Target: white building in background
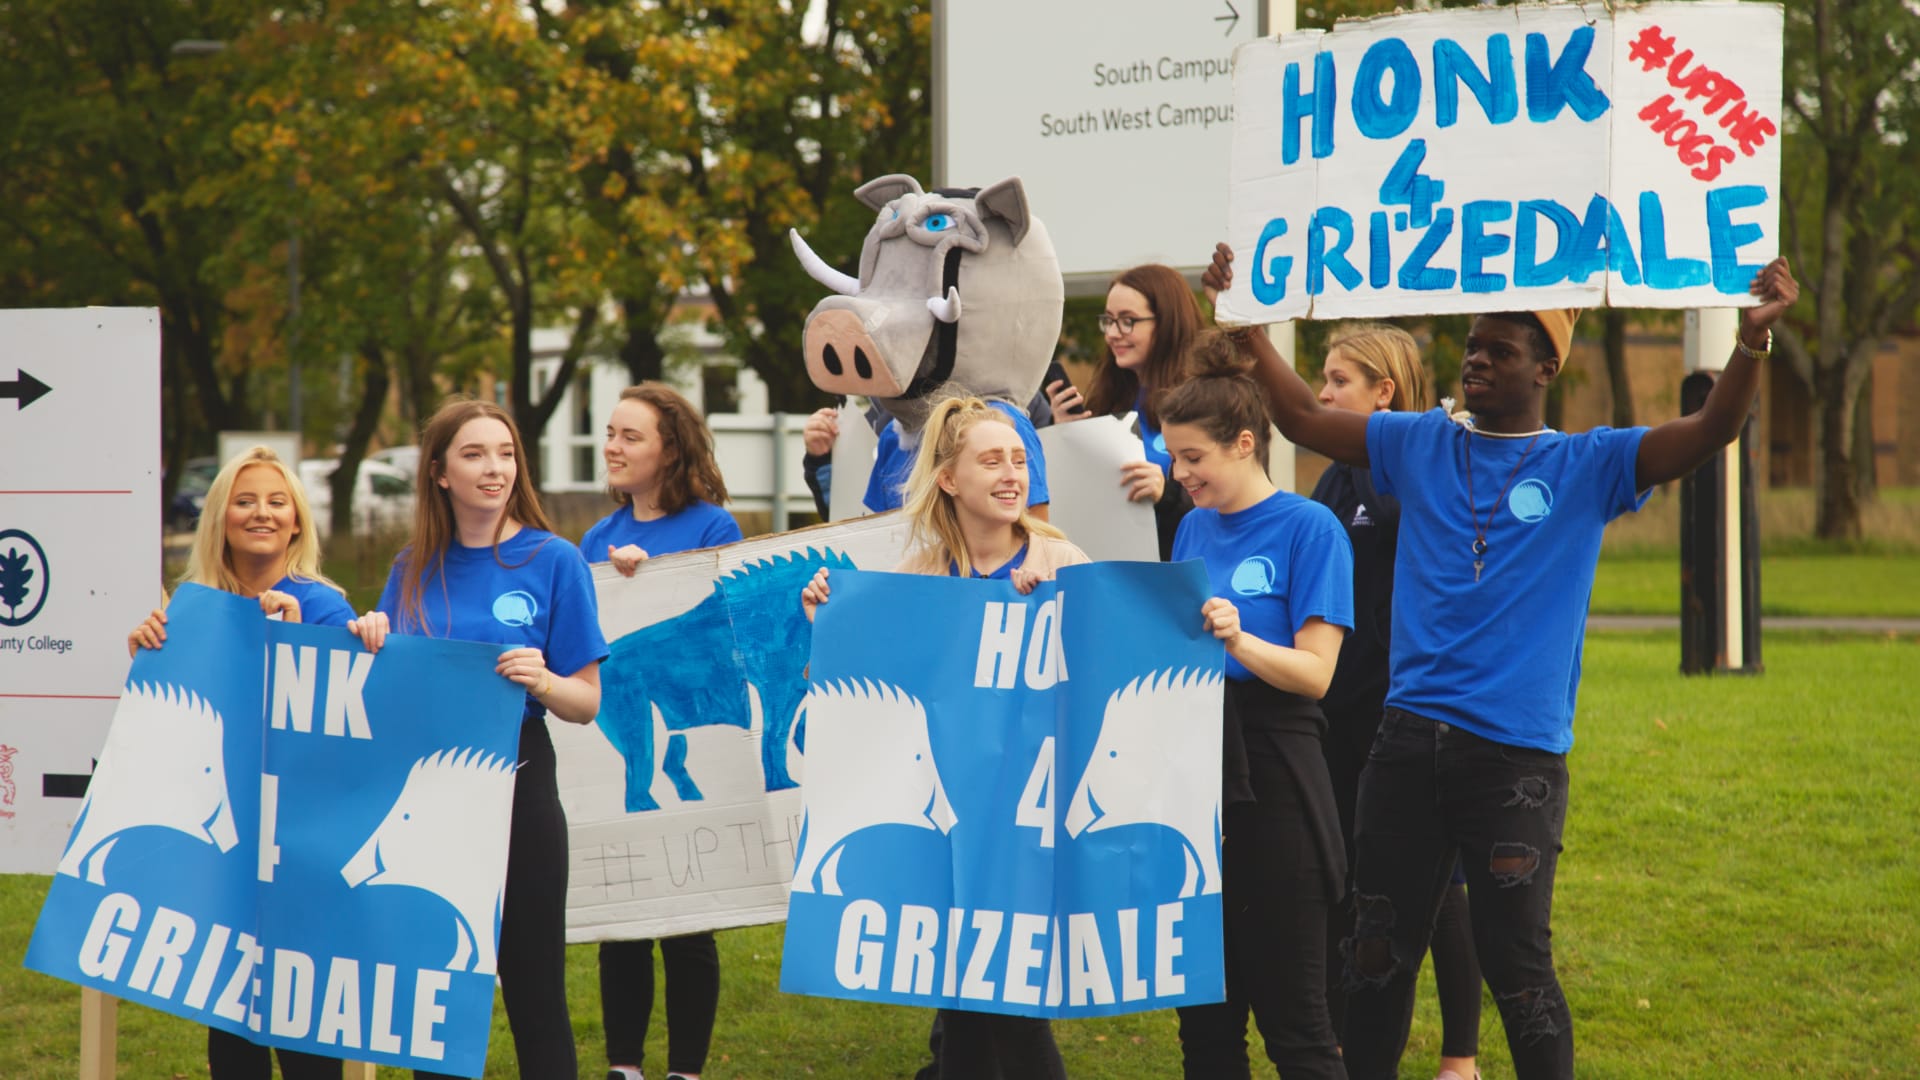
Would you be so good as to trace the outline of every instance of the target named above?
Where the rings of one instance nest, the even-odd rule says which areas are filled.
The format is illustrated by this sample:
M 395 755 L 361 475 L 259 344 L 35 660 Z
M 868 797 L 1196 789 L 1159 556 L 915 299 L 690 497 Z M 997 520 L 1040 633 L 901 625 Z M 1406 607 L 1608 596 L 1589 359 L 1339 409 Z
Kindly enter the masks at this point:
M 802 473 L 804 415 L 770 414 L 766 386 L 758 376 L 722 351 L 722 339 L 698 324 L 685 325 L 675 351 L 681 358 L 669 357 L 665 380 L 704 412 L 715 437 L 716 456 L 730 494 L 732 510 L 771 512 L 775 532 L 786 529 L 789 514 L 814 512 L 814 505 Z M 601 449 L 612 408 L 630 381 L 625 367 L 615 356 L 591 355 L 582 362 L 541 436 L 542 490 L 552 492 L 594 492 L 602 489 L 605 477 Z M 535 331 L 533 381 L 542 395 L 551 386 L 567 343 L 568 330 Z

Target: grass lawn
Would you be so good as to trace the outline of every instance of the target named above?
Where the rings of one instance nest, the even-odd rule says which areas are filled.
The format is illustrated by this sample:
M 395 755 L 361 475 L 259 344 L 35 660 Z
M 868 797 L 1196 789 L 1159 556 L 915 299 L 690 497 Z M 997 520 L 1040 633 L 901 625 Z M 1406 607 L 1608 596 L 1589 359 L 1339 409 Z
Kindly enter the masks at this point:
M 1674 676 L 1678 640 L 1669 634 L 1597 634 L 1590 639 L 1572 769 L 1575 787 L 1556 896 L 1556 940 L 1561 976 L 1577 1021 L 1581 1078 L 1920 1075 L 1920 865 L 1910 845 L 1920 813 L 1920 731 L 1906 694 L 1920 665 L 1920 640 L 1770 634 L 1765 676 L 1687 679 Z M 725 985 L 708 1078 L 906 1077 L 922 1060 L 928 1013 L 784 995 L 777 992 L 781 927 L 723 933 Z M 13 1080 L 72 1077 L 76 1066 L 78 990 L 19 967 L 47 878 L 0 876 L 0 1029 L 0 1076 Z M 1178 1052 L 1171 1013 L 1055 1025 L 1075 1077 L 1177 1076 Z M 137 1078 L 205 1077 L 203 1030 L 142 1007 L 121 1010 L 120 1075 Z M 580 946 L 570 956 L 571 994 L 584 1078 L 604 1076 L 593 950 Z M 1425 988 L 1402 1078 L 1427 1080 L 1437 1054 L 1437 1014 Z M 1483 1015 L 1483 1065 L 1489 1078 L 1512 1076 L 1497 1015 L 1489 1004 Z M 497 1009 L 488 1078 L 516 1076 L 503 1016 Z M 664 1023 L 655 1023 L 650 1061 L 664 1054 Z
M 1920 617 L 1920 554 L 1887 552 L 1874 554 L 1765 554 L 1761 560 L 1760 592 L 1763 615 Z M 1604 555 L 1598 565 L 1592 600 L 1592 612 L 1606 614 L 1677 615 L 1680 606 L 1679 563 L 1676 553 Z

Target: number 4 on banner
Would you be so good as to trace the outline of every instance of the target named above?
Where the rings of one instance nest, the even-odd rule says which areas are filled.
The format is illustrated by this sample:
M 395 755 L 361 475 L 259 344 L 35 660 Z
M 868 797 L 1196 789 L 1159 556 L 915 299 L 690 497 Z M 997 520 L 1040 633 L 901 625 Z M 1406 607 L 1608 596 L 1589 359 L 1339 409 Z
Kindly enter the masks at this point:
M 1015 822 L 1016 827 L 1031 827 L 1040 830 L 1039 844 L 1043 848 L 1054 847 L 1053 781 L 1054 771 L 1054 738 L 1050 736 L 1044 739 L 1016 809 Z

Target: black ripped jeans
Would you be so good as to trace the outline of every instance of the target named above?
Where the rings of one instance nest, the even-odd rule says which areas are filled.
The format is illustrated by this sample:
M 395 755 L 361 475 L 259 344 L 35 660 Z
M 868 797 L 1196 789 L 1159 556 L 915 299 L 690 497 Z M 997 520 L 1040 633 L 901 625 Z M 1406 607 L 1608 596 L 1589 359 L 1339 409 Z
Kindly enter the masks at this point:
M 1573 1022 L 1552 961 L 1550 921 L 1553 882 L 1567 805 L 1568 777 L 1564 755 L 1506 745 L 1401 710 L 1387 709 L 1362 776 L 1356 817 L 1355 932 L 1342 948 L 1349 999 L 1344 1053 L 1353 1080 L 1396 1077 L 1411 1025 L 1416 977 L 1458 854 L 1467 879 L 1474 940 L 1486 981 L 1502 1014 L 1517 1077 L 1521 1080 L 1573 1077 Z

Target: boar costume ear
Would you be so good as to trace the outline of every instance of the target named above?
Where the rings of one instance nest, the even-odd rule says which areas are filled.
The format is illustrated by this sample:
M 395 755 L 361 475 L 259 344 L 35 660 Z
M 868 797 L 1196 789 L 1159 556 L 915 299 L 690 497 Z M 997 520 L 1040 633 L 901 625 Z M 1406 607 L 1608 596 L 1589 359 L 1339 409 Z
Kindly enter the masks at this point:
M 906 194 L 920 195 L 925 193 L 916 179 L 906 174 L 890 174 L 867 182 L 855 190 L 854 196 L 869 208 L 877 212 L 894 200 Z
M 1001 181 L 981 190 L 975 197 L 975 204 L 984 216 L 998 217 L 1007 223 L 1015 246 L 1022 242 L 1029 229 L 1030 213 L 1023 185 L 1017 176 Z

